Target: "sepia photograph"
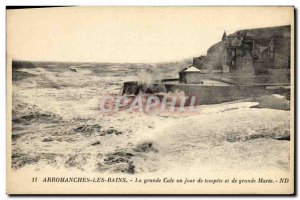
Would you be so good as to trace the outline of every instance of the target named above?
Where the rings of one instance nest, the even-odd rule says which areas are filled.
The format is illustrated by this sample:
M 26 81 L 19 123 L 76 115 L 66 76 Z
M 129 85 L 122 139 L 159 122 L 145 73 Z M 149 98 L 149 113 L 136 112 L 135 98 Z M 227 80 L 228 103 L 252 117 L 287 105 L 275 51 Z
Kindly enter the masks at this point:
M 294 6 L 221 7 L 82 7 L 6 8 L 7 136 L 7 194 L 272 194 L 289 195 L 294 194 L 294 76 Z

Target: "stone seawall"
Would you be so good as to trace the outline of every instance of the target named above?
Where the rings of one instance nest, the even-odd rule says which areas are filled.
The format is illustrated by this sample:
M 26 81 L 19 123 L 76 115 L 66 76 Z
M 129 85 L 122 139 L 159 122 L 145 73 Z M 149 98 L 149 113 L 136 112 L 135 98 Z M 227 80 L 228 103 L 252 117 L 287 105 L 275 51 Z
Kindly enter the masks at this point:
M 198 84 L 172 84 L 168 83 L 152 84 L 139 84 L 136 82 L 125 82 L 122 91 L 122 95 L 136 95 L 140 93 L 146 93 L 150 94 L 161 93 L 175 93 L 184 92 L 185 96 L 195 96 L 197 99 L 197 104 L 214 104 L 249 98 L 257 97 L 262 95 L 275 94 L 279 94 L 287 96 L 289 99 L 290 91 L 289 87 L 276 87 L 270 88 L 264 85 L 248 85 L 240 86 L 236 85 L 216 86 L 210 86 Z
M 167 84 L 166 86 L 168 91 L 171 92 L 177 92 L 182 91 L 184 92 L 186 96 L 196 96 L 198 104 L 215 104 L 219 103 L 232 101 L 241 99 L 248 98 L 256 97 L 260 95 L 270 94 L 270 91 L 267 90 L 265 86 L 237 86 L 233 85 L 227 86 L 213 86 L 191 85 L 177 85 Z

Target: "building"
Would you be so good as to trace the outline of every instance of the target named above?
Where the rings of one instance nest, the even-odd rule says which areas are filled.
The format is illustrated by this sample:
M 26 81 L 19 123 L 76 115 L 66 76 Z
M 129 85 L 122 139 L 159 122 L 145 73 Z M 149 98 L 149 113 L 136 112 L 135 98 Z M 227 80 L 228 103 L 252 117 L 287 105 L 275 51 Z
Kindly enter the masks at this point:
M 200 69 L 204 67 L 205 61 L 205 56 L 201 56 L 199 57 L 194 57 L 193 60 L 193 66 L 194 66 Z
M 286 26 L 270 27 L 264 28 L 241 30 L 227 36 L 225 32 L 223 33 L 221 41 L 215 44 L 208 49 L 206 56 L 197 57 L 193 59 L 193 65 L 197 68 L 202 70 L 219 71 L 223 71 L 224 74 L 230 78 L 230 76 L 242 82 L 244 80 L 236 77 L 238 76 L 251 77 L 252 83 L 253 84 L 257 82 L 267 84 L 276 82 L 276 79 L 281 81 L 279 82 L 289 83 L 290 77 L 291 35 L 291 25 Z M 260 80 L 259 76 L 264 76 L 264 78 Z M 278 78 L 274 77 L 275 74 Z
M 227 37 L 224 43 L 224 49 L 223 64 L 228 65 L 231 72 L 245 72 L 259 74 L 264 73 L 272 73 L 272 70 L 281 69 L 287 69 L 288 73 L 290 68 L 290 60 L 291 30 L 290 26 L 278 26 L 280 27 L 275 27 L 245 30 L 239 31 Z
M 203 78 L 204 80 L 205 76 L 206 73 L 199 69 L 194 66 L 190 66 L 186 68 L 185 68 L 179 72 L 179 79 L 181 83 L 194 84 L 198 84 L 203 83 Z

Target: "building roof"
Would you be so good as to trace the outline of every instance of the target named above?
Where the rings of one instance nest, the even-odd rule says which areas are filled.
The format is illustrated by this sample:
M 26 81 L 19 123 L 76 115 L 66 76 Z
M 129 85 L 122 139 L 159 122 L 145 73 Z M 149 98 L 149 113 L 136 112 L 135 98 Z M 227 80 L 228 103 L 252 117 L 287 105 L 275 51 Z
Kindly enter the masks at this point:
M 187 72 L 191 72 L 200 71 L 198 72 L 202 71 L 197 68 L 193 66 L 188 67 L 186 70 L 183 70 Z
M 188 67 L 187 67 L 180 71 L 180 73 L 185 72 L 192 72 L 205 73 L 203 71 L 194 66 L 190 66 Z
M 246 29 L 238 31 L 233 34 L 230 34 L 229 37 L 237 37 L 235 36 L 245 37 L 251 39 L 268 39 L 274 37 L 290 37 L 291 32 L 291 28 L 290 24 L 285 26 L 268 27 L 262 28 Z
M 242 45 L 242 40 L 244 39 L 236 37 L 231 41 L 231 46 L 238 47 Z

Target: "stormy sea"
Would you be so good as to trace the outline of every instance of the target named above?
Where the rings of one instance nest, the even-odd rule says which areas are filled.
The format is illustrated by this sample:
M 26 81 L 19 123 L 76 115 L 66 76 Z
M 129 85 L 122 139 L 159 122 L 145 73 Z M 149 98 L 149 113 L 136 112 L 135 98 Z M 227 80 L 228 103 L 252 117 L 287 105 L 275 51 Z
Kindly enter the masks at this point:
M 206 170 L 224 170 L 229 169 L 242 170 L 273 169 L 288 172 L 290 167 L 290 103 L 285 97 L 276 94 L 249 99 L 210 105 L 199 105 L 195 113 L 149 113 L 120 111 L 108 114 L 100 111 L 99 106 L 99 97 L 108 94 L 119 95 L 124 81 L 131 81 L 150 82 L 154 80 L 165 78 L 175 78 L 183 63 L 155 64 L 121 64 L 103 63 L 99 64 L 65 63 L 37 63 L 23 62 L 13 65 L 12 76 L 12 169 L 17 170 L 24 168 L 39 170 L 50 166 L 57 169 L 77 170 L 104 173 L 130 173 L 128 174 L 159 172 L 174 170 L 184 171 L 189 169 Z

